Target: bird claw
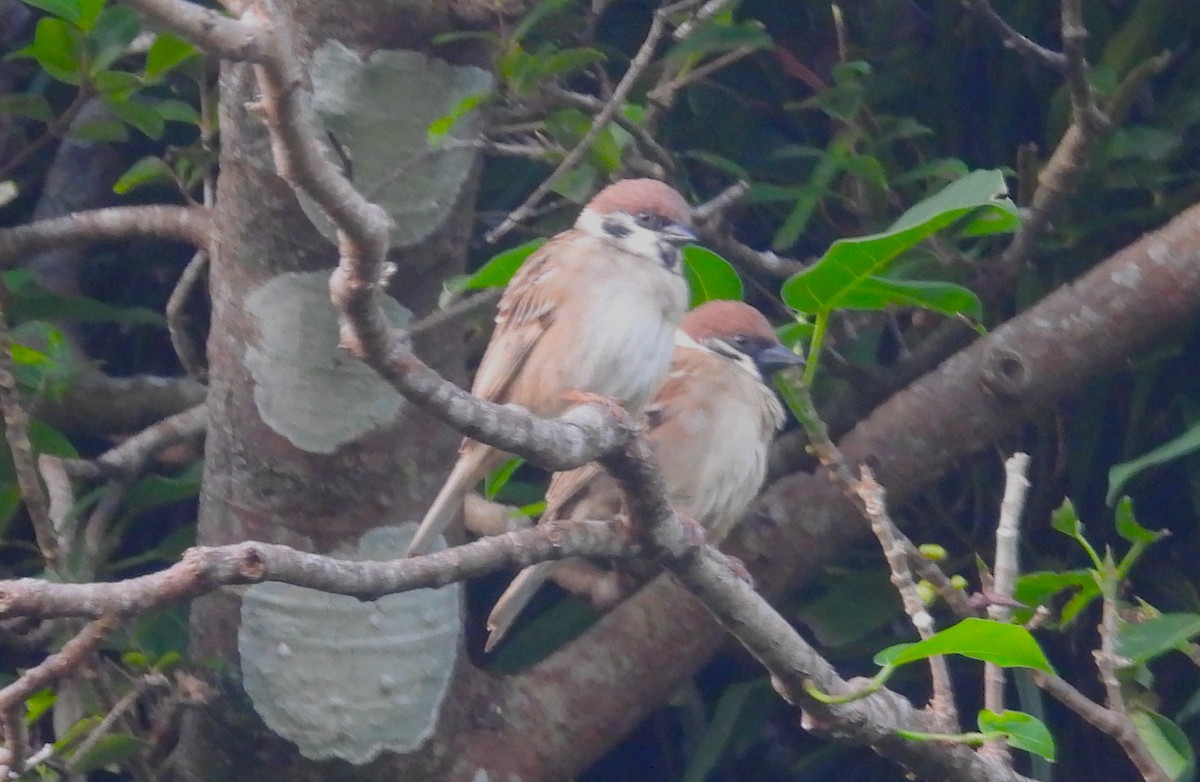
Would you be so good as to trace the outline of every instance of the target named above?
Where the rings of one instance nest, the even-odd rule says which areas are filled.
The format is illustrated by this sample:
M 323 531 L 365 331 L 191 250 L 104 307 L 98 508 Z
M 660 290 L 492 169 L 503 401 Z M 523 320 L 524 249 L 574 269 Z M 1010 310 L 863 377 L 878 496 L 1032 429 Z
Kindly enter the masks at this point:
M 562 397 L 565 401 L 577 405 L 595 405 L 604 409 L 611 417 L 620 421 L 628 417 L 628 413 L 618 400 L 612 397 L 590 392 L 573 389 L 563 393 Z
M 740 558 L 727 554 L 723 554 L 727 565 L 732 573 L 740 580 L 748 584 L 751 588 L 755 588 L 755 582 L 753 576 Z
M 688 549 L 696 548 L 700 548 L 708 544 L 705 529 L 699 522 L 692 518 L 676 512 L 683 531 L 684 542 Z

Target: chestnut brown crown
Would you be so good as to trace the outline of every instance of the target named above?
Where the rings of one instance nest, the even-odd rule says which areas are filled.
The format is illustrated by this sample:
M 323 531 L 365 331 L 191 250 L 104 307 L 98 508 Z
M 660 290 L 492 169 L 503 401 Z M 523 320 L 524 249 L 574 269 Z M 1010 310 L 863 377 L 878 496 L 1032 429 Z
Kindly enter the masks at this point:
M 621 180 L 602 189 L 589 203 L 587 208 L 602 216 L 618 212 L 630 214 L 648 213 L 660 218 L 664 223 L 692 227 L 691 209 L 681 194 L 672 187 L 661 181 L 645 178 Z
M 741 335 L 763 339 L 775 344 L 780 344 L 768 320 L 756 308 L 738 301 L 724 300 L 710 300 L 685 315 L 680 327 L 690 337 L 695 341 L 701 343 L 710 338 L 718 338 L 728 342 L 737 336 Z

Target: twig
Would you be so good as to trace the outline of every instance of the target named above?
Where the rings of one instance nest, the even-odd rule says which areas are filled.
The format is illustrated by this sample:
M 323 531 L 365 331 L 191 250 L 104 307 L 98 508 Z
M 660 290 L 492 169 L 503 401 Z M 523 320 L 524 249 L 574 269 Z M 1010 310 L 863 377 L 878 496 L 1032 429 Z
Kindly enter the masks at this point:
M 500 224 L 485 235 L 486 242 L 494 243 L 508 233 L 528 216 L 529 211 L 545 197 L 564 174 L 575 166 L 621 106 L 637 80 L 650 64 L 654 52 L 664 33 L 669 15 L 691 4 L 693 0 L 666 5 L 657 9 L 652 17 L 649 30 L 640 48 L 631 61 L 628 69 L 601 110 L 597 114 L 587 132 L 524 202 L 509 214 Z
M 704 203 L 693 208 L 692 212 L 694 221 L 699 224 L 720 220 L 731 207 L 741 201 L 749 193 L 750 185 L 744 180 L 739 180 L 723 190 L 715 196 Z
M 1061 0 L 1061 33 L 1065 58 L 1065 74 L 1071 99 L 1073 122 L 1087 129 L 1096 130 L 1107 124 L 1107 119 L 1099 110 L 1089 78 L 1089 71 L 1084 44 L 1088 36 L 1082 13 L 1082 0 Z
M 188 375 L 200 381 L 205 380 L 206 368 L 202 350 L 188 330 L 189 320 L 186 310 L 187 302 L 207 272 L 209 266 L 207 251 L 199 250 L 193 256 L 183 271 L 168 300 L 165 311 L 170 339 L 180 363 Z
M 453 322 L 469 318 L 475 314 L 496 306 L 503 292 L 503 288 L 493 288 L 465 297 L 443 309 L 432 312 L 412 325 L 408 330 L 409 335 L 414 337 L 427 332 L 435 331 Z
M 0 169 L 0 182 L 8 179 L 27 161 L 47 144 L 66 133 L 75 119 L 94 94 L 91 88 L 82 85 L 63 112 L 50 123 L 39 137 L 26 145 L 10 158 Z
M 57 570 L 59 555 L 59 543 L 56 530 L 51 517 L 49 502 L 39 477 L 32 445 L 28 433 L 28 415 L 21 402 L 14 372 L 11 338 L 5 314 L 0 309 L 0 406 L 5 426 L 4 435 L 11 453 L 18 484 L 32 523 L 37 544 L 49 570 Z
M 116 617 L 108 616 L 93 621 L 64 645 L 58 653 L 49 656 L 39 664 L 25 671 L 17 680 L 0 690 L 0 713 L 4 729 L 6 744 L 10 751 L 10 770 L 19 774 L 22 769 L 21 756 L 24 752 L 26 741 L 14 727 L 14 722 L 23 722 L 15 714 L 27 698 L 54 681 L 70 674 L 98 647 L 117 624 Z
M 701 6 L 691 18 L 686 20 L 677 27 L 673 34 L 673 39 L 680 41 L 688 37 L 701 25 L 719 13 L 734 0 L 709 0 Z
M 79 763 L 97 744 L 104 736 L 108 735 L 119 720 L 123 719 L 143 695 L 153 689 L 168 687 L 168 681 L 161 673 L 153 672 L 140 677 L 135 687 L 116 701 L 101 720 L 73 752 L 71 761 L 67 765 L 68 771 L 76 771 Z
M 888 514 L 885 490 L 875 479 L 870 469 L 863 465 L 860 480 L 856 482 L 855 489 L 889 566 L 892 583 L 899 593 L 905 611 L 921 639 L 927 639 L 935 633 L 934 622 L 919 594 L 910 567 L 910 557 L 899 542 L 898 529 Z M 937 731 L 953 733 L 959 730 L 952 684 L 945 656 L 933 655 L 929 660 L 931 670 L 932 690 L 929 709 L 936 715 Z
M 62 546 L 67 550 L 69 559 L 74 540 L 72 513 L 75 501 L 73 489 L 68 475 L 63 465 L 63 459 L 49 454 L 42 454 L 37 457 L 38 470 L 45 485 L 48 499 L 48 511 L 52 527 L 56 532 L 56 537 Z
M 1046 66 L 1060 72 L 1066 69 L 1066 58 L 1063 54 L 1041 46 L 1020 33 L 995 11 L 988 0 L 964 0 L 965 4 L 985 19 L 999 34 L 1005 45 L 1036 64 Z
M 170 239 L 202 247 L 207 245 L 211 230 L 211 215 L 205 208 L 153 205 L 114 207 L 78 212 L 17 227 L 0 229 L 0 268 L 8 268 L 22 257 L 67 244 L 90 242 L 120 241 L 143 236 Z
M 1012 598 L 1019 572 L 1018 551 L 1020 521 L 1029 485 L 1026 475 L 1029 462 L 1028 454 L 1018 452 L 1005 461 L 1006 480 L 997 528 L 992 590 L 999 599 L 987 607 L 989 618 L 999 622 L 1006 622 L 1011 617 L 1011 610 L 1005 601 Z M 984 707 L 998 714 L 1004 710 L 1006 674 L 1003 668 L 989 661 L 984 667 Z M 1007 746 L 1003 741 L 987 742 L 983 750 L 1008 760 Z
M 1094 727 L 1112 738 L 1125 752 L 1146 782 L 1170 782 L 1171 778 L 1161 768 L 1141 740 L 1134 725 L 1125 717 L 1094 702 L 1062 678 L 1042 671 L 1032 671 L 1034 682 L 1061 703 Z
M 683 73 L 674 76 L 668 80 L 658 84 L 648 93 L 647 98 L 654 103 L 661 107 L 660 111 L 672 105 L 677 94 L 685 87 L 702 79 L 758 50 L 759 46 L 743 46 L 730 51 Z
M 649 155 L 668 172 L 673 172 L 677 166 L 670 152 L 664 147 L 642 126 L 629 120 L 620 111 L 612 115 L 612 121 L 631 135 L 639 147 Z M 552 86 L 547 90 L 551 96 L 577 108 L 597 112 L 603 110 L 606 102 L 593 96 L 577 92 L 558 86 Z

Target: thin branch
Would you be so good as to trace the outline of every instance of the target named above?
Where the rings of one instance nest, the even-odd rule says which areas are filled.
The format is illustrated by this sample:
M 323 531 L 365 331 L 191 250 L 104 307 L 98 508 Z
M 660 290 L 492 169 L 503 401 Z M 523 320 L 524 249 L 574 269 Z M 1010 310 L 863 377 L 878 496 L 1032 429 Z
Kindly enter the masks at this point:
M 69 130 L 73 122 L 93 95 L 92 89 L 85 87 L 80 87 L 68 105 L 59 116 L 50 122 L 39 137 L 26 145 L 10 158 L 0 169 L 0 182 L 7 180 L 26 162 L 45 146 L 55 139 L 59 138 Z
M 58 583 L 29 578 L 0 582 L 0 617 L 19 616 L 55 617 L 70 616 L 132 615 L 209 593 L 222 586 L 276 581 L 366 599 L 422 588 L 434 588 L 508 568 L 517 569 L 541 562 L 575 556 L 614 557 L 631 555 L 631 548 L 619 531 L 606 522 L 573 522 L 570 526 L 542 525 L 517 532 L 490 537 L 428 555 L 389 561 L 352 561 L 298 551 L 283 545 L 249 542 L 220 547 L 198 547 L 187 550 L 179 562 L 163 571 L 118 582 Z
M 65 470 L 72 478 L 95 479 L 106 477 L 129 481 L 140 475 L 149 459 L 163 450 L 177 444 L 194 440 L 203 436 L 207 425 L 207 404 L 200 404 L 190 409 L 161 420 L 121 443 L 93 460 L 64 460 Z
M 619 112 L 612 115 L 612 121 L 631 135 L 639 147 L 669 172 L 674 171 L 676 167 L 672 154 L 664 147 L 642 126 L 628 119 Z M 557 86 L 552 86 L 547 90 L 551 96 L 577 108 L 594 112 L 602 111 L 607 103 L 596 97 Z
M 1073 122 L 1087 129 L 1097 130 L 1107 124 L 1107 118 L 1100 112 L 1089 78 L 1089 67 L 1086 59 L 1085 42 L 1088 36 L 1082 13 L 1082 0 L 1061 0 L 1061 33 L 1066 64 L 1065 74 L 1071 99 Z
M 1036 64 L 1046 66 L 1062 73 L 1066 67 L 1066 57 L 1061 53 L 1046 48 L 1034 42 L 1016 30 L 992 8 L 989 0 L 964 0 L 964 4 L 984 18 L 997 31 L 1005 45 Z
M 10 751 L 10 771 L 21 773 L 25 739 L 13 730 L 14 713 L 23 706 L 25 700 L 54 681 L 70 674 L 78 668 L 90 654 L 95 651 L 117 624 L 116 617 L 106 616 L 90 623 L 79 633 L 65 644 L 59 652 L 49 656 L 39 664 L 25 671 L 17 680 L 0 690 L 0 711 L 4 728 L 6 744 Z
M 759 50 L 759 46 L 743 46 L 725 53 L 692 69 L 675 75 L 667 80 L 656 85 L 647 95 L 648 100 L 661 107 L 660 111 L 672 105 L 677 95 L 683 88 L 704 78 Z
M 996 550 L 993 568 L 992 591 L 999 599 L 987 607 L 989 618 L 999 622 L 1005 622 L 1011 617 L 1011 608 L 1005 603 L 1012 599 L 1019 571 L 1018 546 L 1020 535 L 1020 521 L 1029 485 L 1026 475 L 1029 462 L 1029 454 L 1017 453 L 1004 462 L 1006 478 L 996 535 Z M 1004 695 L 1006 676 L 1003 668 L 989 661 L 984 667 L 984 707 L 996 713 L 1002 712 L 1005 707 Z M 985 743 L 985 749 L 999 757 L 1008 758 L 1007 746 L 1003 741 Z
M 90 242 L 122 241 L 139 237 L 161 238 L 183 242 L 202 248 L 206 246 L 211 234 L 211 214 L 205 208 L 153 205 L 116 207 L 77 212 L 61 217 L 43 220 L 17 227 L 0 229 L 0 268 L 9 268 L 20 258 L 63 245 Z
M 628 69 L 601 110 L 597 114 L 588 130 L 580 140 L 531 194 L 496 227 L 485 235 L 486 242 L 494 243 L 508 233 L 528 216 L 529 212 L 549 193 L 558 180 L 576 165 L 622 105 L 637 80 L 650 64 L 655 50 L 665 31 L 668 16 L 692 3 L 688 2 L 666 5 L 658 8 L 652 17 L 649 30 L 641 46 L 631 61 Z
M 710 0 L 700 7 L 693 16 L 679 25 L 672 35 L 675 40 L 680 41 L 688 37 L 701 25 L 725 9 L 734 0 Z
M 161 673 L 153 672 L 139 678 L 135 687 L 116 701 L 101 720 L 72 753 L 72 759 L 67 765 L 68 771 L 76 771 L 79 763 L 98 743 L 102 738 L 110 733 L 119 721 L 123 719 L 144 695 L 151 690 L 168 687 L 168 680 Z
M 50 513 L 50 505 L 44 488 L 39 477 L 34 451 L 28 435 L 28 414 L 21 401 L 14 372 L 11 339 L 5 314 L 0 309 L 0 409 L 4 422 L 4 435 L 11 453 L 18 485 L 33 527 L 37 544 L 49 570 L 54 571 L 58 565 L 59 553 L 59 541 Z
M 200 381 L 205 380 L 206 372 L 203 348 L 188 331 L 189 320 L 186 308 L 189 300 L 206 275 L 209 267 L 208 253 L 203 250 L 198 250 L 184 269 L 169 298 L 165 309 L 168 331 L 172 345 L 181 364 L 187 374 Z
M 1033 671 L 1033 679 L 1038 686 L 1091 725 L 1112 738 L 1125 752 L 1146 782 L 1170 782 L 1170 778 L 1161 768 L 1142 742 L 1134 725 L 1125 717 L 1094 702 L 1062 678 L 1040 671 Z
M 185 0 L 121 0 L 124 4 L 134 8 L 200 48 L 227 60 L 261 62 L 267 57 L 263 39 L 270 36 L 266 33 L 266 27 L 237 20 Z
M 898 529 L 888 514 L 885 490 L 875 479 L 870 469 L 863 465 L 860 480 L 856 482 L 855 489 L 888 563 L 892 582 L 900 596 L 906 613 L 922 640 L 931 638 L 935 631 L 934 622 L 919 594 L 910 567 L 910 558 L 899 540 Z M 930 709 L 935 716 L 938 732 L 956 733 L 959 728 L 952 683 L 946 659 L 943 655 L 933 655 L 929 660 L 931 670 L 932 690 Z

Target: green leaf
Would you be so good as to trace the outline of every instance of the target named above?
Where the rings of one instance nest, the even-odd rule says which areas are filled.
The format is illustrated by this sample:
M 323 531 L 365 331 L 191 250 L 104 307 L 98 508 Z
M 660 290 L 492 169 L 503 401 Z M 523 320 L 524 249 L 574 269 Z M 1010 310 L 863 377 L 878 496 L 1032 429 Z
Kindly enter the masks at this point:
M 197 462 L 172 477 L 157 475 L 145 476 L 133 484 L 128 492 L 122 518 L 130 519 L 146 511 L 194 497 L 198 494 L 201 476 L 201 464 Z
M 196 109 L 190 104 L 174 99 L 158 100 L 152 104 L 153 109 L 163 120 L 181 122 L 196 126 L 200 125 L 200 118 Z
M 743 285 L 739 275 L 731 264 L 719 255 L 705 248 L 695 245 L 688 245 L 683 248 L 683 266 L 691 297 L 691 307 L 695 307 L 707 301 L 716 299 L 741 300 L 744 294 Z
M 23 502 L 19 487 L 14 483 L 10 483 L 0 489 L 0 540 L 6 539 L 8 530 Z
M 587 47 L 580 47 L 561 50 L 540 58 L 538 65 L 538 77 L 543 78 L 565 75 L 581 69 L 590 64 L 605 61 L 606 57 L 602 52 L 596 49 Z
M 33 724 L 55 704 L 56 700 L 56 696 L 55 691 L 51 688 L 45 688 L 35 693 L 25 701 L 26 709 L 26 713 L 25 720 L 27 724 Z
M 136 12 L 123 6 L 109 6 L 100 11 L 89 37 L 95 55 L 91 64 L 91 74 L 97 74 L 106 69 L 122 55 L 141 30 L 141 20 Z
M 79 454 L 67 437 L 48 424 L 36 419 L 30 419 L 28 429 L 29 439 L 36 453 L 74 459 L 79 458 Z
M 48 101 L 41 95 L 22 93 L 0 96 L 0 114 L 8 114 L 45 123 L 51 122 L 54 117 L 54 112 Z
M 1184 433 L 1138 458 L 1115 465 L 1110 469 L 1108 477 L 1109 486 L 1105 501 L 1111 505 L 1131 480 L 1142 472 L 1151 468 L 1174 460 L 1194 452 L 1200 448 L 1200 421 L 1187 429 Z
M 1067 536 L 1078 539 L 1082 536 L 1083 530 L 1082 524 L 1079 520 L 1070 498 L 1065 498 L 1062 504 L 1051 514 L 1051 525 L 1053 529 Z
M 103 118 L 73 124 L 67 135 L 73 138 L 96 142 L 123 142 L 128 140 L 129 134 L 127 126 L 119 120 Z
M 1196 765 L 1196 758 L 1187 735 L 1173 722 L 1162 715 L 1151 711 L 1135 711 L 1130 717 L 1142 740 L 1157 763 L 1170 778 L 1176 782 L 1184 782 L 1193 778 Z
M 1053 737 L 1044 723 L 1027 713 L 1007 710 L 998 714 L 984 708 L 978 715 L 978 727 L 980 731 L 990 736 L 997 734 L 1005 738 L 1008 744 L 1015 748 L 1038 755 L 1051 762 L 1055 762 L 1056 752 Z
M 1004 667 L 1026 667 L 1053 673 L 1053 668 L 1031 634 L 1024 627 L 976 618 L 967 618 L 925 640 L 911 644 L 890 661 L 897 666 L 939 655 L 955 654 L 995 664 Z
M 1156 542 L 1166 535 L 1166 531 L 1158 531 L 1150 530 L 1140 525 L 1136 520 L 1132 499 L 1126 496 L 1122 498 L 1118 504 L 1115 514 L 1115 526 L 1118 533 L 1122 538 L 1131 543 L 1139 543 L 1148 544 Z
M 77 0 L 79 11 L 79 18 L 77 23 L 80 28 L 85 31 L 89 31 L 93 29 L 102 10 L 106 4 L 106 0 Z
M 11 270 L 1 275 L 13 297 L 8 305 L 8 312 L 15 320 L 70 320 L 80 322 L 112 322 L 136 325 L 165 325 L 165 319 L 155 311 L 140 307 L 119 307 L 85 297 L 66 297 L 50 293 L 37 286 L 29 272 L 25 270 Z
M 488 261 L 468 278 L 464 285 L 465 289 L 473 290 L 505 286 L 527 258 L 545 243 L 545 239 L 535 239 L 498 254 Z
M 793 351 L 798 346 L 805 346 L 810 343 L 815 326 L 809 322 L 797 319 L 796 321 L 776 327 L 775 331 L 781 343 Z
M 880 310 L 890 306 L 920 307 L 951 316 L 962 314 L 976 320 L 982 319 L 982 304 L 978 296 L 968 288 L 948 282 L 898 280 L 879 277 L 868 277 L 847 292 L 839 304 L 840 308 L 862 310 Z
M 1058 593 L 1068 589 L 1078 588 L 1082 589 L 1096 584 L 1090 570 L 1073 570 L 1062 572 L 1043 571 L 1024 574 L 1018 578 L 1014 591 L 1013 599 L 1031 608 L 1046 604 Z
M 58 18 L 44 17 L 37 23 L 33 43 L 12 53 L 8 57 L 33 57 L 52 78 L 69 84 L 78 85 L 81 81 L 81 60 L 82 42 L 81 33 L 74 26 Z
M 468 95 L 461 100 L 445 115 L 439 118 L 430 124 L 427 131 L 427 140 L 429 145 L 433 146 L 440 142 L 451 130 L 456 122 L 469 112 L 476 108 L 492 96 L 492 92 L 479 92 Z
M 143 87 L 141 79 L 134 74 L 122 71 L 106 71 L 99 72 L 93 76 L 93 83 L 103 96 L 112 102 L 120 102 L 128 100 L 131 96 Z
M 86 774 L 119 763 L 136 754 L 146 747 L 146 743 L 134 736 L 120 733 L 110 733 L 99 738 L 95 743 L 84 755 L 72 758 L 73 770 L 80 774 Z
M 1163 614 L 1137 623 L 1121 622 L 1119 627 L 1117 652 L 1119 656 L 1129 661 L 1125 668 L 1143 664 L 1167 652 L 1178 649 L 1193 638 L 1200 634 L 1200 614 L 1184 613 Z
M 520 458 L 511 458 L 485 478 L 484 494 L 487 499 L 494 500 L 499 493 L 509 481 L 514 473 L 525 461 Z
M 665 56 L 666 61 L 676 61 L 694 55 L 705 55 L 745 48 L 754 49 L 769 48 L 773 43 L 771 37 L 764 31 L 761 23 L 756 21 L 746 21 L 739 24 L 710 24 L 702 26 L 669 50 Z
M 986 223 L 987 230 L 1012 229 L 1017 225 L 1016 207 L 1006 198 L 1002 173 L 993 170 L 974 172 L 907 210 L 888 231 L 868 236 L 836 241 L 816 264 L 798 273 L 785 282 L 781 293 L 785 302 L 798 311 L 812 313 L 832 310 L 868 279 L 882 272 L 889 262 L 933 234 L 982 210 L 1009 217 Z
M 188 42 L 169 33 L 159 33 L 147 51 L 145 67 L 145 77 L 148 83 L 156 83 L 177 66 L 198 55 L 198 50 Z
M 79 0 L 23 0 L 26 4 L 47 12 L 72 24 L 78 24 L 81 17 L 81 12 Z
M 137 161 L 119 177 L 113 188 L 114 193 L 123 195 L 136 188 L 147 184 L 159 182 L 174 182 L 174 172 L 163 160 L 155 156 L 146 156 Z
M 161 138 L 165 129 L 165 123 L 161 115 L 150 105 L 135 99 L 118 102 L 110 101 L 109 105 L 114 114 L 124 122 L 138 130 L 151 139 L 157 140 Z
M 752 681 L 735 683 L 725 688 L 715 707 L 712 717 L 696 743 L 697 749 L 689 759 L 681 782 L 705 782 L 723 759 L 742 741 L 752 738 L 765 723 L 770 712 L 770 707 L 776 698 L 767 679 L 759 679 Z

